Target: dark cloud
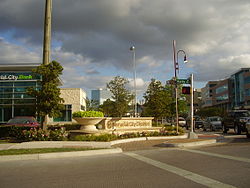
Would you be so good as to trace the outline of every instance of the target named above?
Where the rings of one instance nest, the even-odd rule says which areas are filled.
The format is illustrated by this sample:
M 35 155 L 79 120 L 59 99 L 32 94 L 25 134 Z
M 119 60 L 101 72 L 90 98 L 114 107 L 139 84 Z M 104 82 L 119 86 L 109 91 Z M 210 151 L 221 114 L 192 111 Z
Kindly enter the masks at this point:
M 211 79 L 222 77 L 235 69 L 248 65 L 246 62 L 249 59 L 238 58 L 243 55 L 247 56 L 250 50 L 249 43 L 249 36 L 247 32 L 250 28 L 249 20 L 250 4 L 249 0 L 159 0 L 155 1 L 149 0 L 75 0 L 71 1 L 67 0 L 53 0 L 53 19 L 52 29 L 53 41 L 60 42 L 60 53 L 56 57 L 61 58 L 63 63 L 66 67 L 73 62 L 77 64 L 85 63 L 93 65 L 87 74 L 98 73 L 98 66 L 111 66 L 128 71 L 131 71 L 133 67 L 131 61 L 132 55 L 128 48 L 132 45 L 136 45 L 136 55 L 138 67 L 143 67 L 140 72 L 161 72 L 163 63 L 172 63 L 172 39 L 177 40 L 177 49 L 185 49 L 192 63 L 191 66 L 195 73 L 197 79 L 204 81 Z M 20 40 L 27 45 L 42 47 L 43 29 L 44 7 L 45 1 L 37 0 L 1 0 L 0 5 L 0 32 L 12 31 L 12 35 L 16 40 Z M 241 61 L 241 63 L 235 63 L 235 61 Z M 92 68 L 96 65 L 96 70 Z

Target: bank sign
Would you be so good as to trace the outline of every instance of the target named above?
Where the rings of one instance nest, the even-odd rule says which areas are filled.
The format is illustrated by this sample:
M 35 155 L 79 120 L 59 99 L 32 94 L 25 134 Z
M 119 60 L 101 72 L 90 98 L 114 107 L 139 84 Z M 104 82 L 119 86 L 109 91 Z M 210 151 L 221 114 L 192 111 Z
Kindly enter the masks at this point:
M 32 75 L 21 75 L 23 74 L 18 75 L 8 74 L 9 75 L 5 74 L 7 75 L 0 75 L 0 80 L 32 80 L 33 79 Z

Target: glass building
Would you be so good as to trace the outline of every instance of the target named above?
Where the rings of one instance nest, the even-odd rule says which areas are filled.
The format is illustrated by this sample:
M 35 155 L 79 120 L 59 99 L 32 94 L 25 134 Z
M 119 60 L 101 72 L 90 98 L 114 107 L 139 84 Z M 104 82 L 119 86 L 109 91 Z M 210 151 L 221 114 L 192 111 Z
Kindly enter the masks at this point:
M 15 116 L 36 116 L 36 111 L 35 107 L 36 99 L 26 94 L 27 89 L 30 87 L 34 87 L 39 90 L 41 77 L 42 76 L 32 73 L 32 69 L 36 68 L 40 64 L 23 64 L 21 65 L 13 64 L 11 65 L 0 65 L 0 123 L 5 123 L 11 118 Z
M 36 98 L 29 96 L 26 92 L 29 87 L 35 87 L 38 91 L 41 87 L 40 83 L 42 78 L 41 76 L 32 72 L 32 68 L 33 69 L 37 68 L 40 64 L 1 64 L 0 67 L 0 124 L 4 124 L 10 119 L 16 116 L 33 116 L 37 118 L 36 113 Z M 80 88 L 60 88 L 60 95 L 64 100 L 64 109 L 61 111 L 62 115 L 61 117 L 53 118 L 49 118 L 49 124 L 72 123 L 72 113 L 76 111 L 82 111 L 86 109 L 86 92 Z M 61 84 L 61 80 L 59 79 Z

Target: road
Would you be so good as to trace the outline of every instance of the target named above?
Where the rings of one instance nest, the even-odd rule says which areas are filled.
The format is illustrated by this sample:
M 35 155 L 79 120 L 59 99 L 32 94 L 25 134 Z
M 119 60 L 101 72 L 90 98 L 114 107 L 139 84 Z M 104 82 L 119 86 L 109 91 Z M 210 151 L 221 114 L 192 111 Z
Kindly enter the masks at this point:
M 204 187 L 235 187 L 250 188 L 250 140 L 242 137 L 232 139 L 232 143 L 181 149 L 157 147 L 158 146 L 149 146 L 141 150 L 135 150 L 127 151 L 121 154 L 61 159 L 41 160 L 37 161 L 33 160 L 27 161 L 5 162 L 0 162 L 0 187 L 3 188 L 28 188 L 65 187 L 104 188 L 131 187 L 136 188 L 181 187 L 189 188 Z

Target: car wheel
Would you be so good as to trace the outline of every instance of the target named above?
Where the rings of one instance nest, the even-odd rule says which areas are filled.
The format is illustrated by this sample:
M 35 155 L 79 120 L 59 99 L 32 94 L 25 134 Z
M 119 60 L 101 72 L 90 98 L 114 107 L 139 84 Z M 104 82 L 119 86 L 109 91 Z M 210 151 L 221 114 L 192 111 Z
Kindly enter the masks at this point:
M 226 129 L 224 125 L 222 125 L 222 127 L 223 133 L 227 133 L 228 130 Z
M 241 130 L 239 125 L 236 125 L 234 128 L 235 134 L 239 135 L 240 133 L 241 135 Z
M 247 138 L 250 138 L 250 133 L 248 131 L 246 134 Z
M 213 128 L 212 124 L 210 127 L 210 131 L 214 131 Z

